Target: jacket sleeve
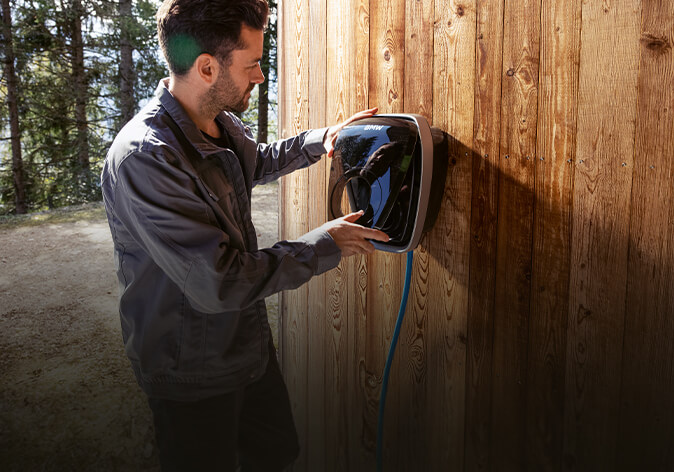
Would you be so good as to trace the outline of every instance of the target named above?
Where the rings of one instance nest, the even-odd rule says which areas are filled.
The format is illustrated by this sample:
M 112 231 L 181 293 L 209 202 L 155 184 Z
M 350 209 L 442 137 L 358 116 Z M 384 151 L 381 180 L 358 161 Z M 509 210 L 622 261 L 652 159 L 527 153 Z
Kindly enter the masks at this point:
M 291 172 L 308 166 L 318 161 L 325 152 L 323 141 L 328 128 L 322 128 L 303 132 L 290 138 L 277 141 L 270 144 L 258 144 L 256 166 L 253 179 L 255 185 L 267 183 Z
M 247 252 L 231 246 L 229 236 L 216 225 L 213 211 L 203 198 L 193 178 L 188 173 L 173 165 L 160 153 L 135 152 L 124 160 L 118 168 L 115 185 L 114 214 L 134 240 L 176 285 L 182 289 L 192 306 L 205 313 L 220 313 L 241 310 L 261 299 L 278 291 L 297 288 L 314 276 L 335 267 L 340 260 L 341 252 L 325 229 L 320 227 L 293 241 L 281 241 L 272 247 L 253 252 Z

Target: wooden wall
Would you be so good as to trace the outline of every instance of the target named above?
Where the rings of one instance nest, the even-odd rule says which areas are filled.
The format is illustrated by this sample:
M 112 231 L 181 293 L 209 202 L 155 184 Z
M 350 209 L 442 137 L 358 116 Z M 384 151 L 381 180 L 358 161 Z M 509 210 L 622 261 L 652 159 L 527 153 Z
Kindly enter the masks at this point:
M 674 3 L 670 0 L 282 0 L 280 7 L 280 114 L 282 135 L 339 122 L 360 109 L 378 105 L 380 112 L 417 112 L 453 136 L 442 210 L 437 223 L 415 252 L 412 292 L 391 376 L 386 414 L 385 471 L 493 470 L 674 471 Z M 404 256 L 379 254 L 343 260 L 339 268 L 282 297 L 281 356 L 303 449 L 294 471 L 373 471 L 378 400 L 382 373 L 403 286 Z M 283 180 L 280 225 L 283 238 L 293 238 L 326 221 L 328 158 Z

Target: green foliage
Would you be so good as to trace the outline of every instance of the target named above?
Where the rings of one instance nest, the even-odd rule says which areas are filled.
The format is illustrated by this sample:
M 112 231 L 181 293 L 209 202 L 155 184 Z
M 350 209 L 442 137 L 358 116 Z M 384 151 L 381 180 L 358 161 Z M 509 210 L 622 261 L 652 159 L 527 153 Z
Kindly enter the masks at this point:
M 168 74 L 159 54 L 156 38 L 155 14 L 159 2 L 151 0 L 134 1 L 133 17 L 122 26 L 117 1 L 91 0 L 66 0 L 54 3 L 50 0 L 22 0 L 12 4 L 14 45 L 17 75 L 19 79 L 19 103 L 21 135 L 28 205 L 33 211 L 100 200 L 99 176 L 106 151 L 120 126 L 120 82 L 118 69 L 121 32 L 127 34 L 134 49 L 135 84 L 134 103 L 140 103 L 151 96 L 159 80 Z M 13 187 L 6 107 L 2 107 L 3 136 L 0 146 L 0 215 L 13 212 Z M 82 164 L 81 134 L 77 127 L 75 83 L 79 80 L 86 85 L 86 147 L 87 165 Z M 77 21 L 81 22 L 81 40 L 84 63 L 83 77 L 78 78 L 76 65 Z M 0 94 L 5 98 L 7 84 L 3 81 Z
M 15 67 L 19 82 L 18 88 L 21 137 L 27 204 L 31 212 L 100 200 L 99 175 L 106 152 L 112 140 L 122 125 L 120 63 L 122 41 L 127 40 L 133 49 L 133 100 L 136 110 L 152 96 L 160 79 L 167 76 L 168 72 L 158 46 L 155 15 L 161 0 L 133 0 L 131 16 L 120 16 L 118 0 L 14 0 L 12 4 L 12 31 L 14 38 Z M 14 192 L 7 106 L 1 106 L 0 114 L 0 215 L 14 213 Z M 266 40 L 271 52 L 268 64 L 263 64 L 270 86 L 269 99 L 273 117 L 276 106 L 276 23 L 275 9 L 276 1 L 271 0 L 272 16 Z M 79 96 L 86 101 L 86 133 L 82 133 L 82 124 L 76 119 L 77 99 L 76 86 L 83 83 L 87 90 Z M 257 126 L 257 100 L 256 96 L 251 98 L 251 106 L 242 118 L 255 130 Z M 84 59 L 84 70 L 79 75 L 76 61 L 78 23 L 81 24 L 81 48 Z M 6 104 L 7 84 L 4 74 L 0 83 L 0 97 Z M 271 137 L 276 133 L 275 119 L 271 118 L 269 133 Z M 0 55 L 4 57 L 7 45 L 4 40 L 0 42 Z M 81 165 L 83 154 L 88 165 Z M 84 141 L 87 149 L 81 149 Z
M 254 136 L 257 134 L 258 119 L 259 107 L 258 109 L 259 97 L 259 87 L 255 87 L 252 92 L 249 103 L 249 108 L 241 114 L 241 120 L 248 126 L 249 126 Z M 274 89 L 273 97 L 270 90 L 269 110 L 270 118 L 268 126 L 268 142 L 272 142 L 276 140 L 278 135 L 278 125 L 276 117 L 277 102 L 275 89 Z
M 241 116 L 242 121 L 250 127 L 254 135 L 258 134 L 259 96 L 260 92 L 267 93 L 268 99 L 268 107 L 267 112 L 270 118 L 268 125 L 268 137 L 267 141 L 271 142 L 277 139 L 278 132 L 277 127 L 277 13 L 277 0 L 269 0 L 270 18 L 268 26 L 265 32 L 264 41 L 264 49 L 269 53 L 264 55 L 260 64 L 262 72 L 266 78 L 266 87 L 259 86 L 254 89 L 251 96 L 249 107 Z

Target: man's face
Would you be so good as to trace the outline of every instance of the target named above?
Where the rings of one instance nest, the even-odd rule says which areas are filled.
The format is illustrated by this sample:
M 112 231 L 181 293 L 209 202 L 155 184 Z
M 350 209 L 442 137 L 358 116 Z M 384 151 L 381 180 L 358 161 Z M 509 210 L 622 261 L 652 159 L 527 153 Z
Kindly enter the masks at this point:
M 265 78 L 261 71 L 259 62 L 262 56 L 264 35 L 263 31 L 250 28 L 242 24 L 241 38 L 246 47 L 232 51 L 229 65 L 221 63 L 220 72 L 215 83 L 207 93 L 205 106 L 217 108 L 217 112 L 224 110 L 236 112 L 244 112 L 248 107 L 251 92 L 255 85 L 263 82 Z

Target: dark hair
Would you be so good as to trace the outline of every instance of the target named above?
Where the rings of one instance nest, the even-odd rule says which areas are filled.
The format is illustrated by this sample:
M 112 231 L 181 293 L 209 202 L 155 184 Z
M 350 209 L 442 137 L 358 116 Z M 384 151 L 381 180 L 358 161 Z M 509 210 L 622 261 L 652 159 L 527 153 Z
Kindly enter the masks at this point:
M 198 56 L 203 53 L 209 53 L 222 62 L 227 63 L 233 50 L 246 47 L 240 40 L 241 25 L 244 24 L 253 29 L 262 30 L 266 27 L 269 9 L 267 0 L 164 0 L 157 13 L 157 23 L 159 42 L 171 73 L 177 76 L 185 75 L 189 70 Z

